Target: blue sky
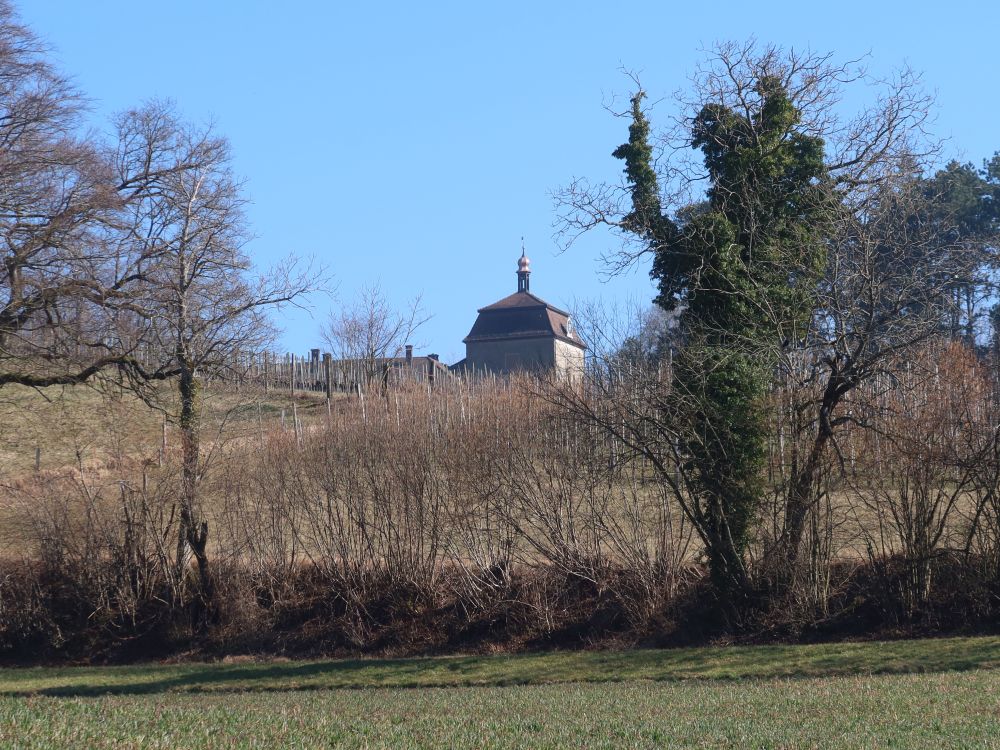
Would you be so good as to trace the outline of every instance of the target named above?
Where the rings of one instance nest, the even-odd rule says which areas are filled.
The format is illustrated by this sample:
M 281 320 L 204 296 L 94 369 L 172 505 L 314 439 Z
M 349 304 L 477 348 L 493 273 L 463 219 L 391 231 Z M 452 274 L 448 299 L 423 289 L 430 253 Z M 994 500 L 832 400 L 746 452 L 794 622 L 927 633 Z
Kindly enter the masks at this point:
M 843 60 L 870 53 L 870 69 L 887 73 L 905 62 L 923 73 L 926 88 L 937 95 L 935 132 L 948 140 L 949 154 L 976 162 L 1000 149 L 1000 57 L 996 49 L 1000 4 L 990 2 L 809 2 L 455 3 L 350 3 L 292 0 L 282 3 L 259 1 L 17 0 L 23 20 L 53 47 L 55 59 L 93 101 L 93 123 L 101 128 L 110 113 L 154 97 L 171 97 L 189 120 L 213 122 L 233 143 L 236 171 L 246 178 L 254 240 L 248 250 L 262 267 L 288 252 L 317 258 L 334 272 L 339 297 L 349 300 L 360 286 L 376 283 L 400 305 L 418 293 L 433 317 L 416 339 L 450 363 L 465 355 L 461 341 L 475 319 L 475 310 L 513 291 L 522 235 L 533 263 L 532 290 L 556 305 L 570 306 L 575 299 L 651 299 L 653 292 L 645 267 L 609 281 L 602 280 L 600 255 L 616 246 L 612 235 L 594 233 L 561 255 L 552 239 L 554 212 L 551 193 L 575 176 L 617 181 L 621 166 L 609 153 L 625 138 L 625 123 L 610 116 L 601 104 L 630 90 L 619 68 L 638 70 L 653 99 L 682 88 L 704 48 L 719 40 L 747 38 L 834 53 Z M 335 300 L 316 296 L 311 313 L 292 311 L 282 317 L 282 349 L 302 352 L 319 343 L 319 327 Z

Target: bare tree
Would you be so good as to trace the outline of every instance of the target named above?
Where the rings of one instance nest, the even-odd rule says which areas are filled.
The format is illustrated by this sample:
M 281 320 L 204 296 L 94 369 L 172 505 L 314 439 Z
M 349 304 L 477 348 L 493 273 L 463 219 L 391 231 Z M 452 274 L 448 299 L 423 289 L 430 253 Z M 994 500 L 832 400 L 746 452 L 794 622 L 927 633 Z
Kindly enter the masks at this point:
M 899 371 L 931 341 L 948 333 L 943 323 L 952 318 L 962 300 L 954 294 L 955 279 L 972 280 L 975 286 L 985 284 L 991 261 L 988 245 L 964 242 L 952 231 L 957 222 L 914 171 L 882 176 L 877 184 L 866 186 L 863 208 L 843 211 L 831 239 L 827 275 L 819 290 L 816 313 L 809 337 L 798 347 L 787 347 L 783 353 L 784 376 L 796 380 L 791 389 L 800 396 L 795 407 L 804 418 L 800 423 L 807 436 L 802 451 L 792 453 L 783 529 L 776 549 L 786 565 L 794 567 L 799 551 L 805 518 L 816 498 L 821 465 L 825 452 L 831 447 L 842 461 L 837 441 L 837 429 L 849 425 L 867 427 L 864 384 L 879 379 L 896 382 Z
M 155 105 L 118 121 L 117 142 L 106 146 L 93 134 L 80 135 L 82 107 L 79 93 L 44 59 L 45 49 L 29 31 L 18 24 L 9 3 L 0 1 L 0 236 L 4 240 L 0 252 L 0 383 L 38 387 L 79 383 L 109 368 L 147 376 L 137 355 L 138 338 L 130 327 L 143 316 L 139 299 L 163 248 L 143 239 L 142 212 L 180 174 L 196 169 L 201 155 L 162 138 L 146 137 L 164 111 Z
M 212 599 L 207 553 L 207 524 L 199 511 L 197 485 L 200 471 L 198 390 L 201 379 L 232 369 L 235 353 L 260 348 L 274 331 L 265 310 L 295 301 L 320 283 L 289 259 L 259 278 L 251 277 L 251 264 L 243 249 L 248 237 L 241 183 L 231 174 L 229 144 L 210 130 L 181 123 L 169 103 L 153 102 L 118 116 L 115 141 L 105 145 L 92 134 L 79 136 L 82 107 L 78 92 L 44 59 L 45 49 L 28 30 L 18 24 L 9 3 L 0 0 L 0 266 L 0 383 L 38 387 L 78 383 L 108 370 L 127 379 L 146 400 L 171 409 L 155 382 L 176 379 L 179 406 L 174 414 L 183 436 L 183 475 L 176 563 L 179 576 L 189 549 L 198 561 L 203 596 Z
M 212 585 L 207 549 L 208 525 L 199 505 L 198 484 L 202 470 L 200 448 L 200 389 L 203 378 L 224 375 L 233 368 L 237 353 L 259 350 L 275 332 L 266 311 L 295 301 L 322 282 L 290 258 L 258 279 L 251 276 L 252 265 L 244 250 L 249 234 L 243 209 L 246 202 L 240 183 L 231 172 L 229 144 L 209 128 L 189 126 L 178 119 L 169 104 L 155 103 L 123 114 L 118 121 L 122 137 L 114 162 L 121 175 L 128 174 L 137 163 L 165 165 L 155 187 L 136 196 L 127 206 L 128 223 L 121 227 L 119 253 L 141 266 L 142 284 L 116 322 L 116 334 L 127 348 L 142 347 L 145 364 L 127 370 L 131 381 L 146 399 L 169 408 L 161 392 L 148 384 L 170 378 L 177 383 L 178 408 L 174 415 L 182 436 L 182 481 L 176 565 L 182 568 L 189 548 L 198 563 L 202 598 L 211 603 Z
M 109 268 L 94 229 L 115 207 L 119 198 L 96 148 L 77 136 L 82 109 L 79 93 L 44 59 L 45 49 L 29 30 L 19 24 L 9 3 L 0 1 L 0 235 L 4 244 L 0 248 L 0 387 L 11 382 L 35 386 L 81 381 L 98 370 L 110 359 L 110 352 L 101 339 L 98 308 L 106 290 L 115 283 L 108 277 Z
M 421 297 L 417 296 L 403 308 L 397 308 L 388 300 L 379 286 L 373 285 L 360 290 L 354 303 L 336 308 L 331 312 L 323 335 L 345 380 L 356 377 L 361 381 L 357 384 L 367 389 L 379 384 L 383 389 L 387 385 L 393 359 L 402 356 L 406 344 L 412 344 L 412 337 L 430 318 L 421 305 Z

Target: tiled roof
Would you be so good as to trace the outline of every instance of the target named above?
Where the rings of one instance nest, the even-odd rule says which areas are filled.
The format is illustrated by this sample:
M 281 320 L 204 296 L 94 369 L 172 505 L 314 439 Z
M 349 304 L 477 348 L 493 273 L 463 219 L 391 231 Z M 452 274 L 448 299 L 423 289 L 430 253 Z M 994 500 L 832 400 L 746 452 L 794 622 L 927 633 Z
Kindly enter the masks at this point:
M 471 342 L 518 338 L 556 337 L 585 349 L 584 344 L 570 324 L 568 313 L 554 307 L 527 291 L 519 291 L 495 303 L 480 309 L 478 318 L 464 342 Z

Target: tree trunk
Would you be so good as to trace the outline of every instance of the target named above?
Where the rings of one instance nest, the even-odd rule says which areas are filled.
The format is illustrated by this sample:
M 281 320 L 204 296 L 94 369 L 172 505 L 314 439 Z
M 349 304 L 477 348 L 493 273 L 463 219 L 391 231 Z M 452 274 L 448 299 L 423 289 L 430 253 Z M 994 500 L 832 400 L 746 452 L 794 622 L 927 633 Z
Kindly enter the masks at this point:
M 200 454 L 199 429 L 198 385 L 192 366 L 183 366 L 179 381 L 179 391 L 181 404 L 180 427 L 182 443 L 182 479 L 181 508 L 178 550 L 181 555 L 181 566 L 189 548 L 198 566 L 198 584 L 197 603 L 194 620 L 196 630 L 202 630 L 214 617 L 214 589 L 207 552 L 208 524 L 198 516 L 198 474 Z
M 720 599 L 721 610 L 729 620 L 738 619 L 740 612 L 744 610 L 750 593 L 750 584 L 743 555 L 732 542 L 724 525 L 723 528 L 715 530 L 707 550 L 710 577 L 714 588 Z
M 786 497 L 784 523 L 778 546 L 778 560 L 787 583 L 793 579 L 798 560 L 807 517 L 816 496 L 816 485 L 819 480 L 821 464 L 828 444 L 833 436 L 833 412 L 853 385 L 836 369 L 831 375 L 825 388 L 819 411 L 817 427 L 810 450 L 805 460 L 795 472 Z
M 797 562 L 807 516 L 815 496 L 815 487 L 818 480 L 821 461 L 831 434 L 821 426 L 817 431 L 811 449 L 801 468 L 792 479 L 786 501 L 784 525 L 780 547 L 782 560 L 790 574 Z

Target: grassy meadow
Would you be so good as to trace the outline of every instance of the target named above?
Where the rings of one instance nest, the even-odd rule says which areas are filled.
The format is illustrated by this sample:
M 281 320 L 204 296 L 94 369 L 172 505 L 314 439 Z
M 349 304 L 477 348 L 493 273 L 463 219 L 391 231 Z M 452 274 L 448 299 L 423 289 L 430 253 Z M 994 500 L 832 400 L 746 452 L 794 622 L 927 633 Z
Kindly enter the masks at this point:
M 0 670 L 0 746 L 14 748 L 69 748 L 466 747 L 493 748 L 519 747 L 990 748 L 1000 745 L 1000 638 L 970 638 L 880 643 L 718 648 L 383 660 L 244 663 Z

